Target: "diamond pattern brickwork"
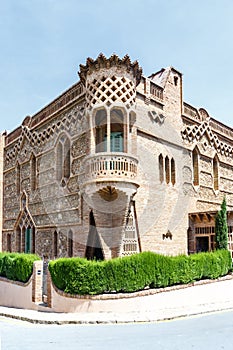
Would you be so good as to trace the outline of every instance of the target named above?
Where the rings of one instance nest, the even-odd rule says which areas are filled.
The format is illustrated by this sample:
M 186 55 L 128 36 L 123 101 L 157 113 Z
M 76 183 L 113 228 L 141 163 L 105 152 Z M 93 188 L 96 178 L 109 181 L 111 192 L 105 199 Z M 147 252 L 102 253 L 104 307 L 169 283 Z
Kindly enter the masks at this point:
M 97 104 L 105 104 L 109 106 L 117 102 L 120 102 L 125 104 L 127 108 L 131 108 L 135 103 L 136 94 L 135 87 L 132 81 L 125 77 L 118 77 L 114 75 L 110 77 L 106 77 L 103 75 L 100 80 L 94 79 L 87 83 L 86 98 L 88 107 L 93 107 Z
M 32 147 L 39 147 L 44 145 L 48 140 L 52 138 L 54 139 L 54 135 L 58 135 L 60 132 L 65 131 L 70 134 L 72 129 L 80 128 L 80 122 L 84 117 L 84 108 L 78 105 L 76 113 L 66 113 L 62 118 L 55 121 L 42 130 L 40 131 L 36 130 L 32 130 L 26 126 L 22 126 L 21 134 L 16 143 L 10 148 L 5 152 L 5 159 L 6 165 L 10 164 L 12 160 L 14 160 L 21 149 L 23 141 L 24 141 L 25 137 L 29 142 Z
M 210 126 L 208 121 L 204 121 L 201 125 L 196 125 L 192 127 L 188 126 L 182 131 L 182 135 L 183 139 L 188 141 L 189 142 L 198 141 L 202 138 L 204 134 L 207 134 L 210 143 L 212 147 L 214 147 L 219 153 L 224 155 L 227 156 L 232 156 L 233 154 L 233 147 L 224 142 L 220 141 L 217 135 L 213 133 Z

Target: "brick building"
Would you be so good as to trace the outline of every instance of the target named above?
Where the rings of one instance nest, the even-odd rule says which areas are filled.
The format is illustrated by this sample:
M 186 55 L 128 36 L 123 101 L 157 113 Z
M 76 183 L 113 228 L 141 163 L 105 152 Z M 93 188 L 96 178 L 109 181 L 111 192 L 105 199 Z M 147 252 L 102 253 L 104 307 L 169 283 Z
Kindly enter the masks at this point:
M 48 258 L 67 256 L 85 256 L 89 258 L 107 259 L 147 250 L 168 254 L 188 253 L 210 250 L 214 247 L 214 218 L 225 195 L 228 206 L 229 236 L 230 249 L 233 221 L 233 130 L 209 116 L 205 108 L 198 109 L 183 101 L 182 74 L 171 66 L 147 77 L 143 76 L 141 68 L 127 56 L 121 59 L 115 55 L 107 58 L 101 54 L 96 60 L 87 59 L 86 65 L 80 65 L 79 81 L 35 115 L 26 117 L 20 126 L 9 134 L 3 133 L 0 140 L 0 226 L 2 250 L 33 252 Z

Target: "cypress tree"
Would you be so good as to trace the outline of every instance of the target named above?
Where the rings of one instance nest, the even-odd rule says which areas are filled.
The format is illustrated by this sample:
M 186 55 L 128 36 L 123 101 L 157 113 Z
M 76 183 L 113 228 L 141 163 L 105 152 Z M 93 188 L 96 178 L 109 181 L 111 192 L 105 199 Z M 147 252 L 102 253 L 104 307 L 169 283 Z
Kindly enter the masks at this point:
M 215 220 L 215 233 L 216 249 L 228 249 L 228 234 L 227 215 L 227 208 L 225 196 L 221 205 L 221 209 L 217 214 Z

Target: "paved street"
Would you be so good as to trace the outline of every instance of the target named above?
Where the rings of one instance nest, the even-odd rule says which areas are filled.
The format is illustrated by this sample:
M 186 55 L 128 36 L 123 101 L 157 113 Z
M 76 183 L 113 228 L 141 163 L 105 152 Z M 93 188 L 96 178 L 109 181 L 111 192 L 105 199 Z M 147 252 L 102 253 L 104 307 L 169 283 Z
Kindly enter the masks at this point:
M 183 319 L 179 319 L 167 322 L 154 323 L 105 325 L 36 325 L 20 321 L 4 318 L 0 318 L 1 337 L 2 350 L 20 349 L 47 350 L 54 349 L 58 350 L 62 349 L 97 350 L 118 350 L 120 349 L 133 350 L 146 348 L 163 350 L 187 350 L 192 349 L 205 350 L 208 348 L 214 350 L 227 349 L 231 350 L 233 342 L 233 312 L 229 311 L 222 313 L 217 313 L 204 316 L 194 317 Z

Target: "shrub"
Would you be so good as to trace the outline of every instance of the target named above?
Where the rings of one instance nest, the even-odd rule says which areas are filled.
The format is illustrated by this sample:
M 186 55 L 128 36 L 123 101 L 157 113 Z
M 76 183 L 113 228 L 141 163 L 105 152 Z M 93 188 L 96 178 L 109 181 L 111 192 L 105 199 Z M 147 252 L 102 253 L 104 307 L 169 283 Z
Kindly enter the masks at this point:
M 215 235 L 216 249 L 227 249 L 228 245 L 228 234 L 227 215 L 227 210 L 226 199 L 225 196 L 221 205 L 221 209 L 217 214 L 215 220 Z
M 0 276 L 5 277 L 9 279 L 23 282 L 27 282 L 32 274 L 33 270 L 33 262 L 37 260 L 40 260 L 40 257 L 36 255 L 32 254 L 16 253 L 8 253 L 2 252 L 4 253 L 0 253 Z
M 231 270 L 232 264 L 230 252 L 226 250 L 220 250 L 213 252 L 195 254 L 188 256 L 182 255 L 174 257 L 170 257 L 157 254 L 150 252 L 145 252 L 127 257 L 113 259 L 106 261 L 90 261 L 83 258 L 63 258 L 49 262 L 49 269 L 54 284 L 60 289 L 68 293 L 84 295 L 89 294 L 93 295 L 96 294 L 116 292 L 132 292 L 144 289 L 145 287 L 156 288 L 164 287 L 173 285 L 187 283 L 206 278 L 213 279 L 226 274 Z

